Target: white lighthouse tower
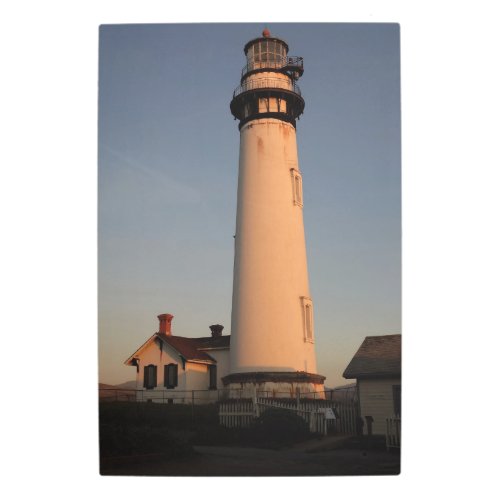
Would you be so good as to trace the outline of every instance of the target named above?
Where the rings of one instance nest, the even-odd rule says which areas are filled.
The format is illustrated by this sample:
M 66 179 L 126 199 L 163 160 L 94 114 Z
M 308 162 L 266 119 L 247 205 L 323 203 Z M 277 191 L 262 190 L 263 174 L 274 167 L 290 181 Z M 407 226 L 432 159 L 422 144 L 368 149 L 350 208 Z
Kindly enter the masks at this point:
M 270 393 L 277 397 L 289 397 L 296 394 L 323 390 L 324 377 L 316 373 L 313 303 L 309 289 L 303 217 L 302 177 L 298 162 L 296 139 L 296 119 L 303 113 L 304 101 L 296 81 L 303 73 L 303 58 L 289 56 L 287 42 L 272 36 L 266 28 L 260 37 L 249 41 L 244 48 L 247 61 L 242 71 L 241 83 L 234 92 L 230 107 L 232 114 L 239 120 L 240 148 L 234 271 L 230 360 L 231 373 L 222 379 L 226 387 L 237 390 L 230 393 L 248 395 L 256 389 Z

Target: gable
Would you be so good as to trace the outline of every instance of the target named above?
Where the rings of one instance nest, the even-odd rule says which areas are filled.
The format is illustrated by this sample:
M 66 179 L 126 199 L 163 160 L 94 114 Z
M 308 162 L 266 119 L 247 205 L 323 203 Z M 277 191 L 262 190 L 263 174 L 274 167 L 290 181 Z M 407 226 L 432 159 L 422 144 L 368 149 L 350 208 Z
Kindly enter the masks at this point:
M 153 334 L 149 339 L 144 342 L 130 357 L 123 363 L 129 366 L 135 366 L 135 362 L 134 361 L 135 359 L 140 357 L 140 355 L 144 350 L 150 346 L 157 334 Z

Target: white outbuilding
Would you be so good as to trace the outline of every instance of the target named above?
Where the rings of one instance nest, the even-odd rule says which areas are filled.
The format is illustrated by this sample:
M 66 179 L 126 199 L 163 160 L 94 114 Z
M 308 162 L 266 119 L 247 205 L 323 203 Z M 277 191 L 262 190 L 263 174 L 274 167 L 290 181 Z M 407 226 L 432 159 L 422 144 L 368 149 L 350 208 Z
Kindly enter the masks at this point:
M 371 336 L 366 337 L 344 372 L 343 377 L 347 379 L 357 379 L 357 395 L 359 403 L 359 413 L 364 422 L 364 434 L 370 432 L 381 435 L 386 433 L 386 420 L 395 417 L 401 417 L 401 335 Z

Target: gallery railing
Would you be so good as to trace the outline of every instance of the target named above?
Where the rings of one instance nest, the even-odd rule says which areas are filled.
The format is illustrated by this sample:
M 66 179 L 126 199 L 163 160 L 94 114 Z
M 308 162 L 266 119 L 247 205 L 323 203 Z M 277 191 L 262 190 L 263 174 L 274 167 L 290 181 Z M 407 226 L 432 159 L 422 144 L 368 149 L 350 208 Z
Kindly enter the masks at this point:
M 233 93 L 233 98 L 245 92 L 254 90 L 265 89 L 281 89 L 289 91 L 299 95 L 300 97 L 301 93 L 299 86 L 294 82 L 290 80 L 277 78 L 259 78 L 257 79 L 249 79 L 235 89 Z
M 242 69 L 241 75 L 242 77 L 248 73 L 257 70 L 263 70 L 267 69 L 276 70 L 294 71 L 303 72 L 303 58 L 296 56 L 289 56 L 283 57 L 275 56 L 274 59 L 265 61 L 261 60 L 250 60 Z M 268 59 L 272 59 L 272 55 L 268 54 Z

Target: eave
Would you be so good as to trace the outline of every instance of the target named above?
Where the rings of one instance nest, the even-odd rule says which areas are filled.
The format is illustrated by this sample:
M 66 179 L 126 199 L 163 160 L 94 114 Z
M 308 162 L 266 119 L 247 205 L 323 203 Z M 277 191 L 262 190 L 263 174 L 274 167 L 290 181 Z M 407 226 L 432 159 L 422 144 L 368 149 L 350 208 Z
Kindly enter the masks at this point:
M 139 353 L 143 351 L 155 337 L 157 337 L 156 333 L 155 333 L 140 346 L 124 363 L 126 365 L 130 366 L 134 366 L 132 362 L 133 362 L 133 359 L 137 357 Z

